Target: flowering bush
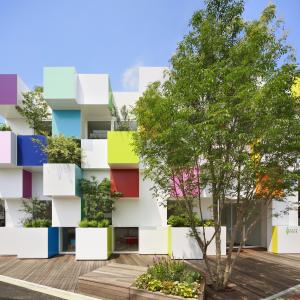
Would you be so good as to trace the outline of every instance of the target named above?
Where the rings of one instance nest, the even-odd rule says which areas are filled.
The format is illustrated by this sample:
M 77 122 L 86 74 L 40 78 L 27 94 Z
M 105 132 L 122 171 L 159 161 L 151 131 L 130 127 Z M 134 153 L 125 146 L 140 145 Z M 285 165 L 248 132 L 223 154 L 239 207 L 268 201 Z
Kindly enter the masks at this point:
M 136 280 L 135 285 L 139 288 L 148 290 L 152 292 L 162 292 L 162 293 L 180 296 L 186 298 L 197 298 L 201 290 L 201 282 L 203 278 L 199 272 L 194 272 L 187 269 L 187 265 L 182 261 L 177 261 L 166 258 L 155 258 L 153 266 L 150 266 L 145 274 L 140 275 Z

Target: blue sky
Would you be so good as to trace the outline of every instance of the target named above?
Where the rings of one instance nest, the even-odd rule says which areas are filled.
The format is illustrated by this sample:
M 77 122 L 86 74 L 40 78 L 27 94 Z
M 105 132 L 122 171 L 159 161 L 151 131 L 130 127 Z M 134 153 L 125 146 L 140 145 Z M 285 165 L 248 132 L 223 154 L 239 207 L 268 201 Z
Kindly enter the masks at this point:
M 188 30 L 188 22 L 193 12 L 203 6 L 203 1 L 196 0 L 74 0 L 0 0 L 0 73 L 18 73 L 29 87 L 42 84 L 42 70 L 44 66 L 75 66 L 79 73 L 110 73 L 113 90 L 131 90 L 135 88 L 136 82 L 135 67 L 140 65 L 153 66 L 166 66 L 179 41 Z M 300 53 L 300 22 L 299 18 L 300 6 L 300 0 L 278 0 L 273 2 L 278 6 L 278 16 L 284 17 L 289 35 L 289 42 L 296 48 L 298 60 Z M 247 0 L 246 5 L 245 18 L 250 19 L 256 18 L 264 7 L 268 4 L 270 0 Z

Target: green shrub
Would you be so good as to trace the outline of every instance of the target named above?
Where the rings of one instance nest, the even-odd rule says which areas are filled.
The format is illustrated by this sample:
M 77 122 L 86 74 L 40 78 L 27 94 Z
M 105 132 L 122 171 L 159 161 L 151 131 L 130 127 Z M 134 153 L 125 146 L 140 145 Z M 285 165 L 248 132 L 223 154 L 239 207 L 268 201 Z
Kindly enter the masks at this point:
M 81 167 L 81 149 L 80 140 L 71 137 L 67 137 L 61 134 L 57 136 L 47 137 L 47 145 L 43 145 L 39 140 L 33 140 L 41 146 L 42 150 L 48 157 L 48 163 L 73 163 Z
M 107 219 L 104 219 L 98 222 L 98 227 L 100 228 L 104 227 L 102 228 L 109 227 L 110 223 L 111 222 Z
M 153 266 L 150 266 L 145 274 L 140 275 L 135 282 L 137 288 L 144 289 L 154 292 L 158 291 L 167 294 L 175 295 L 187 298 L 197 298 L 200 292 L 201 282 L 203 278 L 201 273 L 191 271 L 187 269 L 187 265 L 182 261 L 177 261 L 166 258 L 155 258 Z
M 47 219 L 37 219 L 35 220 L 25 220 L 23 224 L 23 226 L 27 228 L 32 228 L 30 227 L 35 228 L 46 227 L 50 227 L 51 225 L 51 221 Z
M 11 127 L 9 125 L 5 124 L 0 124 L 0 131 L 11 131 Z
M 79 227 L 84 228 L 90 227 L 89 226 L 89 221 L 85 219 L 83 220 L 81 220 L 79 224 Z
M 191 225 L 189 219 L 186 214 L 182 214 L 178 215 L 171 215 L 168 219 L 168 225 L 170 225 L 173 227 L 190 227 Z M 194 214 L 194 220 L 195 226 L 206 226 L 204 227 L 212 226 L 214 225 L 214 221 L 210 219 L 204 220 L 201 221 L 198 215 L 196 214 Z
M 99 221 L 95 220 L 91 220 L 83 219 L 85 220 L 81 220 L 79 224 L 79 227 L 84 228 L 89 228 L 87 227 L 96 228 L 100 228 L 109 227 L 110 223 L 111 222 L 107 219 L 103 219 Z
M 51 225 L 51 208 L 52 202 L 50 201 L 38 200 L 37 198 L 33 198 L 29 201 L 25 199 L 22 203 L 22 207 L 23 206 L 21 210 L 22 211 L 26 214 L 26 218 L 22 220 L 22 223 L 24 227 L 50 227 Z

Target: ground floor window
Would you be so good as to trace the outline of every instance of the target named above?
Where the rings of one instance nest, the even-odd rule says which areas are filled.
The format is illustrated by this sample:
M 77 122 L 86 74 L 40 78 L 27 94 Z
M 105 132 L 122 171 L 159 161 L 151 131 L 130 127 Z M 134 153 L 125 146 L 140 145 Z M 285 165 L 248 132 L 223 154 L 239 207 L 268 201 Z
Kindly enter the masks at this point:
M 116 227 L 118 228 L 114 228 L 114 251 L 121 252 L 134 252 L 138 251 L 139 247 L 139 240 L 138 227 Z
M 75 228 L 67 227 L 63 228 L 61 228 L 61 252 L 71 252 L 69 253 L 75 252 Z

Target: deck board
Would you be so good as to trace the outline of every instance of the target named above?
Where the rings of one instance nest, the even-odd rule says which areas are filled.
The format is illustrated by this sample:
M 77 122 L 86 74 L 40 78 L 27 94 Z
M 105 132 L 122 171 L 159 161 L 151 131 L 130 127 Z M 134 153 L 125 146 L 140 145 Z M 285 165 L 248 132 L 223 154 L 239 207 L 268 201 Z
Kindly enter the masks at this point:
M 209 299 L 231 300 L 240 299 L 260 299 L 271 295 L 296 285 L 300 283 L 300 254 L 271 254 L 264 251 L 259 251 L 252 249 L 247 249 L 242 252 L 232 276 L 232 279 L 230 284 L 231 288 L 228 292 L 222 293 L 217 293 L 208 287 Z M 73 255 L 62 255 L 49 259 L 18 259 L 14 256 L 0 256 L 0 275 L 8 276 L 52 287 L 66 290 L 74 292 L 78 291 L 78 285 L 79 277 L 87 274 L 108 264 L 113 262 L 111 269 L 114 263 L 131 265 L 131 267 L 125 267 L 125 271 L 120 269 L 121 274 L 126 272 L 126 268 L 134 270 L 135 266 L 147 266 L 152 264 L 154 255 L 146 255 L 130 254 L 115 256 L 112 260 L 106 261 L 76 261 Z M 205 273 L 203 261 L 188 261 Z M 92 284 L 86 289 L 93 288 Z M 106 266 L 103 270 L 107 270 Z

